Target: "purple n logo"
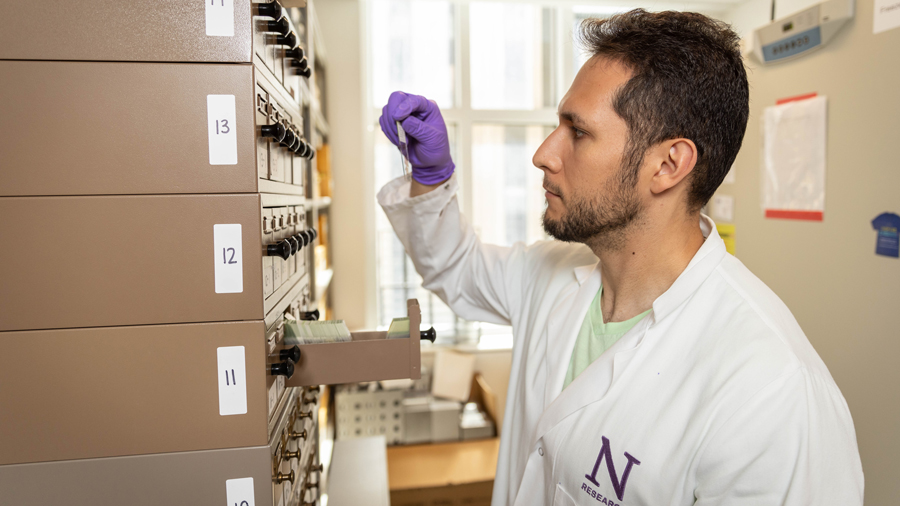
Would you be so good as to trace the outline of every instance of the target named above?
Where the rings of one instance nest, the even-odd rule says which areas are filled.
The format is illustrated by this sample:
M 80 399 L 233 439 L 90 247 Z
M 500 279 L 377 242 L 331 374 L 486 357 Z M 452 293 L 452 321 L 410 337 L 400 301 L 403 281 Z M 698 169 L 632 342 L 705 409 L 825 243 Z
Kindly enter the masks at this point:
M 640 465 L 640 461 L 635 458 L 627 452 L 624 454 L 628 461 L 622 476 L 621 483 L 619 480 L 612 459 L 612 455 L 609 441 L 606 437 L 601 436 L 603 445 L 599 453 L 591 474 L 586 474 L 585 477 L 596 486 L 600 485 L 596 479 L 597 474 L 602 460 L 606 457 L 607 470 L 615 492 L 620 501 L 624 500 L 624 494 L 626 483 L 633 465 Z

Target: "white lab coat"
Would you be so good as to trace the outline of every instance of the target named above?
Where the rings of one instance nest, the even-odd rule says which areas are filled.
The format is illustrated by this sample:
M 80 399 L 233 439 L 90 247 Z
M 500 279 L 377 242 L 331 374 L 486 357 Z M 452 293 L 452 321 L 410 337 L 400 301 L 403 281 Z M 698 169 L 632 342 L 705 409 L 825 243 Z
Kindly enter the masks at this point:
M 709 217 L 701 217 L 705 243 L 673 285 L 653 303 L 653 311 L 562 390 L 563 383 L 578 330 L 601 283 L 597 257 L 585 246 L 551 241 L 500 247 L 481 243 L 458 211 L 455 176 L 440 188 L 410 200 L 409 183 L 400 178 L 383 187 L 377 198 L 428 287 L 463 318 L 512 325 L 515 338 L 511 374 L 492 505 L 710 505 L 714 504 L 861 505 L 863 498 L 863 476 L 852 419 L 845 401 L 827 369 L 782 301 L 734 257 L 728 254 Z

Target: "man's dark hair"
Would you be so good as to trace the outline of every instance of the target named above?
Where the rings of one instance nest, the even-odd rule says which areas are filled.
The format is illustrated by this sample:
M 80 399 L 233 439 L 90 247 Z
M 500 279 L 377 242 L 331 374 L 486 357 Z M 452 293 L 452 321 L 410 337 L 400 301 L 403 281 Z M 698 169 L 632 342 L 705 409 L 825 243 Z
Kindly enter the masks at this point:
M 694 141 L 698 150 L 698 160 L 691 176 L 687 203 L 690 211 L 698 210 L 707 203 L 723 180 L 738 153 L 745 131 L 749 113 L 749 93 L 747 77 L 739 46 L 739 38 L 727 24 L 696 13 L 670 11 L 654 13 L 637 9 L 605 19 L 586 19 L 581 23 L 578 38 L 584 50 L 623 64 L 632 71 L 632 77 L 617 93 L 613 100 L 613 108 L 629 127 L 629 138 L 623 159 L 623 166 L 632 170 L 623 177 L 636 185 L 638 169 L 648 148 L 669 139 L 686 138 Z

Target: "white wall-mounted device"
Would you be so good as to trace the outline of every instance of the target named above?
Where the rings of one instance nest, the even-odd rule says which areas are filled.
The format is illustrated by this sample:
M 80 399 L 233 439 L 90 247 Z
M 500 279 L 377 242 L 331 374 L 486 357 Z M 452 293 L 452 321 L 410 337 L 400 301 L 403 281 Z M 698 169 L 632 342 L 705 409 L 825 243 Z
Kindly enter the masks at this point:
M 752 52 L 760 62 L 768 64 L 798 57 L 825 45 L 854 14 L 854 0 L 827 0 L 772 22 L 754 31 L 753 38 Z

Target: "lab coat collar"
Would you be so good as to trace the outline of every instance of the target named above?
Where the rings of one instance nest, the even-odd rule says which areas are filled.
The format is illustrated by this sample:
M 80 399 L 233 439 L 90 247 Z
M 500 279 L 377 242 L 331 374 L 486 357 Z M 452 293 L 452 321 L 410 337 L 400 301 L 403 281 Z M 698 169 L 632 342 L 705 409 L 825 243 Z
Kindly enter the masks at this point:
M 545 363 L 547 380 L 544 386 L 544 406 L 550 405 L 562 389 L 569 362 L 579 330 L 584 320 L 590 305 L 600 288 L 600 280 L 599 271 L 596 275 L 592 274 L 598 270 L 599 260 L 591 264 L 576 267 L 572 270 L 579 285 L 571 285 L 556 302 L 548 322 L 548 337 L 545 341 L 547 359 Z
M 726 253 L 726 249 L 723 241 L 718 234 L 715 224 L 709 217 L 701 214 L 700 219 L 700 225 L 705 241 L 684 270 L 678 277 L 671 287 L 654 301 L 652 315 L 654 323 L 659 322 L 671 313 L 693 294 L 708 277 L 720 264 Z
M 582 285 L 589 276 L 596 270 L 599 265 L 599 258 L 594 263 L 574 268 L 574 274 L 579 285 Z

